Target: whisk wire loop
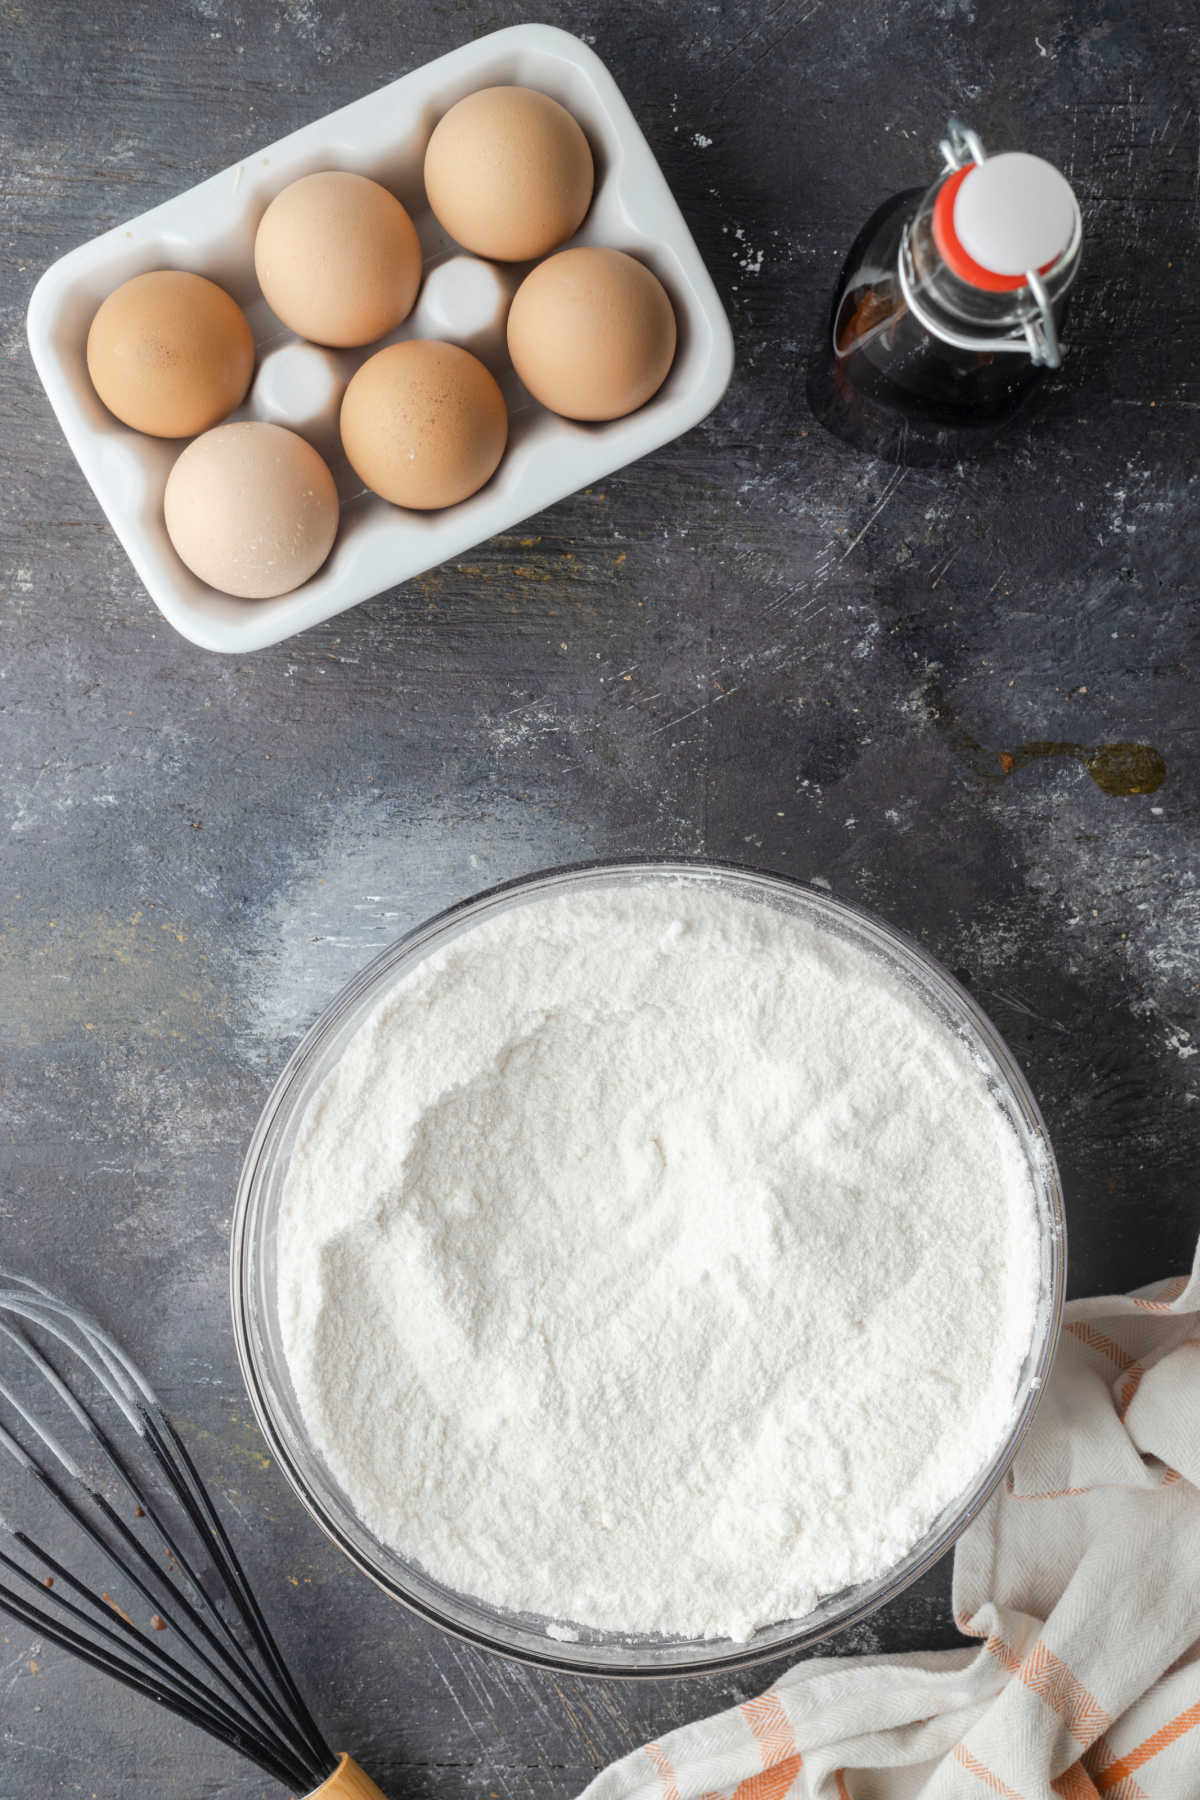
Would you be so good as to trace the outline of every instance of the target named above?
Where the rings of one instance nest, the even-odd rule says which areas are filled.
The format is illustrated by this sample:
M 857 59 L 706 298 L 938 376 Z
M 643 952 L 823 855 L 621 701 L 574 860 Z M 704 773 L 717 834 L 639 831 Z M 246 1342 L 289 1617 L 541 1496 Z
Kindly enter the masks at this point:
M 340 1766 L 298 1690 L 190 1453 L 150 1385 L 118 1343 L 95 1320 L 32 1281 L 0 1271 L 0 1353 L 15 1352 L 0 1381 L 0 1451 L 17 1469 L 22 1497 L 37 1503 L 39 1518 L 65 1522 L 76 1548 L 70 1562 L 0 1511 L 0 1528 L 10 1547 L 0 1549 L 0 1608 L 53 1644 L 201 1728 L 301 1795 L 324 1785 Z M 150 1635 L 99 1583 L 108 1578 L 134 1609 L 150 1608 Z M 58 1410 L 52 1423 L 43 1415 L 51 1400 Z M 112 1575 L 95 1577 L 94 1565 Z
M 277 1761 L 277 1753 L 270 1740 L 248 1730 L 235 1711 L 165 1649 L 156 1648 L 152 1653 L 143 1647 L 139 1634 L 119 1613 L 111 1614 L 115 1625 L 123 1627 L 129 1636 L 124 1642 L 113 1627 L 56 1591 L 55 1602 L 60 1611 L 79 1621 L 92 1636 L 112 1646 L 111 1660 L 99 1665 L 123 1679 L 134 1678 L 155 1698 L 179 1711 L 176 1701 L 187 1708 L 187 1716 L 219 1734 L 234 1733 L 239 1737 L 245 1754 Z M 15 1534 L 18 1542 L 54 1573 L 54 1579 L 78 1593 L 87 1604 L 94 1605 L 93 1597 L 64 1566 L 20 1534 Z M 0 1552 L 0 1563 L 44 1599 L 44 1583 L 5 1553 Z M 39 1618 L 38 1628 L 46 1636 L 70 1649 L 79 1640 L 58 1622 Z M 38 1611 L 26 1600 L 22 1605 L 30 1613 Z

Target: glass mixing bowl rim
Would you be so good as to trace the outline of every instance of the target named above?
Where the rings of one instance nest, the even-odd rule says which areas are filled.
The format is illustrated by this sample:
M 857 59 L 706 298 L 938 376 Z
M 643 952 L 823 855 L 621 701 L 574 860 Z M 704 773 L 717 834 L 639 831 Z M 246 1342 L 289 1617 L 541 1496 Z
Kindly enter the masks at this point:
M 1017 1060 L 994 1024 L 965 987 L 915 939 L 868 909 L 793 877 L 720 858 L 632 855 L 592 859 L 543 869 L 490 886 L 440 910 L 403 933 L 372 958 L 329 1002 L 297 1043 L 259 1114 L 241 1169 L 231 1229 L 230 1296 L 236 1348 L 243 1379 L 268 1447 L 303 1507 L 338 1550 L 389 1597 L 441 1629 L 478 1648 L 557 1673 L 607 1679 L 670 1679 L 726 1673 L 796 1654 L 868 1618 L 905 1591 L 951 1548 L 1004 1480 L 1035 1416 L 1057 1348 L 1065 1295 L 1066 1227 L 1061 1180 L 1042 1114 Z M 944 991 L 990 1054 L 1040 1155 L 1040 1166 L 1031 1172 L 1049 1217 L 1048 1229 L 1039 1219 L 1039 1236 L 1048 1261 L 1048 1283 L 1041 1293 L 1030 1354 L 1033 1365 L 1010 1428 L 961 1505 L 921 1549 L 920 1541 L 899 1565 L 845 1591 L 862 1597 L 825 1620 L 814 1616 L 838 1596 L 828 1596 L 790 1632 L 767 1644 L 714 1639 L 714 1654 L 659 1662 L 611 1662 L 586 1656 L 586 1643 L 552 1650 L 514 1615 L 466 1593 L 460 1597 L 530 1640 L 509 1643 L 482 1628 L 450 1616 L 404 1585 L 352 1541 L 320 1496 L 313 1491 L 274 1410 L 269 1378 L 260 1366 L 250 1318 L 250 1239 L 264 1155 L 288 1118 L 286 1103 L 297 1084 L 355 1007 L 425 946 L 474 913 L 484 912 L 509 896 L 604 878 L 640 877 L 705 877 L 774 890 L 835 920 L 842 917 L 880 939 Z M 360 1524 L 347 1502 L 344 1511 Z

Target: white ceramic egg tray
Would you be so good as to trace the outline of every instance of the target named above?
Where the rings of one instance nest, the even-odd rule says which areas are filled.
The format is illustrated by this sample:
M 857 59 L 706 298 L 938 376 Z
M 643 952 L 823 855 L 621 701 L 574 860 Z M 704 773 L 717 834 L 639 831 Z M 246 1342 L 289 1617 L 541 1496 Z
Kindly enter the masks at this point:
M 526 23 L 460 48 L 317 122 L 58 260 L 41 278 L 29 302 L 28 331 L 34 362 L 71 449 L 149 593 L 167 620 L 188 639 L 208 649 L 238 654 L 277 642 L 447 560 L 662 445 L 697 424 L 720 399 L 733 369 L 732 337 L 721 303 L 657 162 L 611 74 L 588 46 L 558 28 Z M 508 303 L 528 265 L 493 265 L 466 255 L 441 230 L 428 207 L 421 178 L 425 146 L 441 114 L 470 91 L 502 82 L 536 87 L 560 100 L 582 124 L 593 150 L 597 180 L 592 206 L 573 242 L 625 249 L 650 265 L 671 294 L 679 324 L 679 350 L 665 385 L 644 407 L 626 418 L 601 425 L 571 423 L 540 408 L 519 383 L 508 361 L 504 331 Z M 232 417 L 273 419 L 306 435 L 330 462 L 343 504 L 340 531 L 329 560 L 310 582 L 280 598 L 250 601 L 224 596 L 193 577 L 176 556 L 162 521 L 165 479 L 183 444 L 137 435 L 110 416 L 91 387 L 84 356 L 88 326 L 102 298 L 131 276 L 160 267 L 194 270 L 226 286 L 247 312 L 257 348 L 256 375 L 246 402 Z M 365 491 L 341 453 L 336 418 L 345 383 L 378 344 L 353 351 L 325 351 L 288 333 L 266 306 L 253 275 L 253 242 L 258 223 L 273 195 L 296 178 L 326 168 L 371 175 L 396 193 L 414 218 L 426 262 L 422 289 L 412 315 L 390 338 L 437 337 L 460 343 L 483 358 L 500 380 L 511 413 L 510 446 L 496 474 L 481 492 L 453 508 L 425 514 L 397 509 Z

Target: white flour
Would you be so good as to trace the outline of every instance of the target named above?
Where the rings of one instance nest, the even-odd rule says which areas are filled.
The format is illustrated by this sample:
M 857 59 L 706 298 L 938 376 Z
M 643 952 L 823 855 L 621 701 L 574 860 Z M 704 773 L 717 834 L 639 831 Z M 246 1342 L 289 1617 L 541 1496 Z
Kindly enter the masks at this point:
M 286 1353 L 308 1428 L 357 1510 L 375 1531 L 445 1584 L 492 1602 L 602 1629 L 741 1637 L 894 1564 L 978 1472 L 1006 1429 L 1035 1313 L 1038 1250 L 1031 1186 L 1017 1142 L 968 1053 L 896 976 L 830 932 L 689 881 L 538 900 L 470 930 L 389 993 L 311 1103 L 290 1167 L 280 1223 L 280 1301 Z

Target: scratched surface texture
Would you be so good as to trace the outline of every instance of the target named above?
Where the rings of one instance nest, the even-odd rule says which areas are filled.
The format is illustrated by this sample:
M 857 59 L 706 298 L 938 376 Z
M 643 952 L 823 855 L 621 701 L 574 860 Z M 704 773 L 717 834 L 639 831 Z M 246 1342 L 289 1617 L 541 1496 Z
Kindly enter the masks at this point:
M 226 1236 L 241 1153 L 271 1082 L 298 1036 L 351 972 L 404 927 L 475 888 L 552 863 L 630 851 L 711 853 L 822 881 L 912 931 L 969 983 L 1026 1064 L 1058 1147 L 1069 1202 L 1073 1291 L 1119 1289 L 1181 1267 L 1194 1240 L 1200 1136 L 1197 982 L 1196 452 L 1200 447 L 1197 41 L 1191 0 L 720 0 L 566 0 L 553 15 L 608 59 L 659 155 L 732 315 L 740 364 L 727 400 L 688 438 L 421 580 L 273 650 L 239 661 L 201 653 L 171 633 L 148 602 L 60 438 L 24 350 L 23 313 L 34 279 L 54 257 L 284 133 L 465 40 L 523 17 L 507 0 L 179 0 L 3 0 L 0 496 L 0 1031 L 3 1035 L 3 1258 L 76 1294 L 118 1328 L 155 1377 L 228 1509 L 264 1598 L 317 1712 L 397 1796 L 573 1796 L 598 1766 L 649 1736 L 754 1691 L 766 1675 L 635 1686 L 552 1679 L 464 1649 L 381 1598 L 326 1546 L 267 1461 L 244 1399 L 226 1317 Z M 1079 190 L 1089 238 L 1067 363 L 1040 412 L 988 459 L 948 473 L 899 473 L 829 442 L 806 414 L 802 365 L 845 246 L 880 197 L 929 176 L 949 110 L 961 109 L 994 147 L 1025 146 L 1058 160 Z M 13 1628 L 0 1628 L 0 1800 L 118 1794 L 125 1800 L 246 1800 L 267 1790 L 254 1771 Z M 947 1563 L 831 1653 L 955 1643 Z M 1127 794 L 1115 745 L 1136 745 L 1146 792 Z

